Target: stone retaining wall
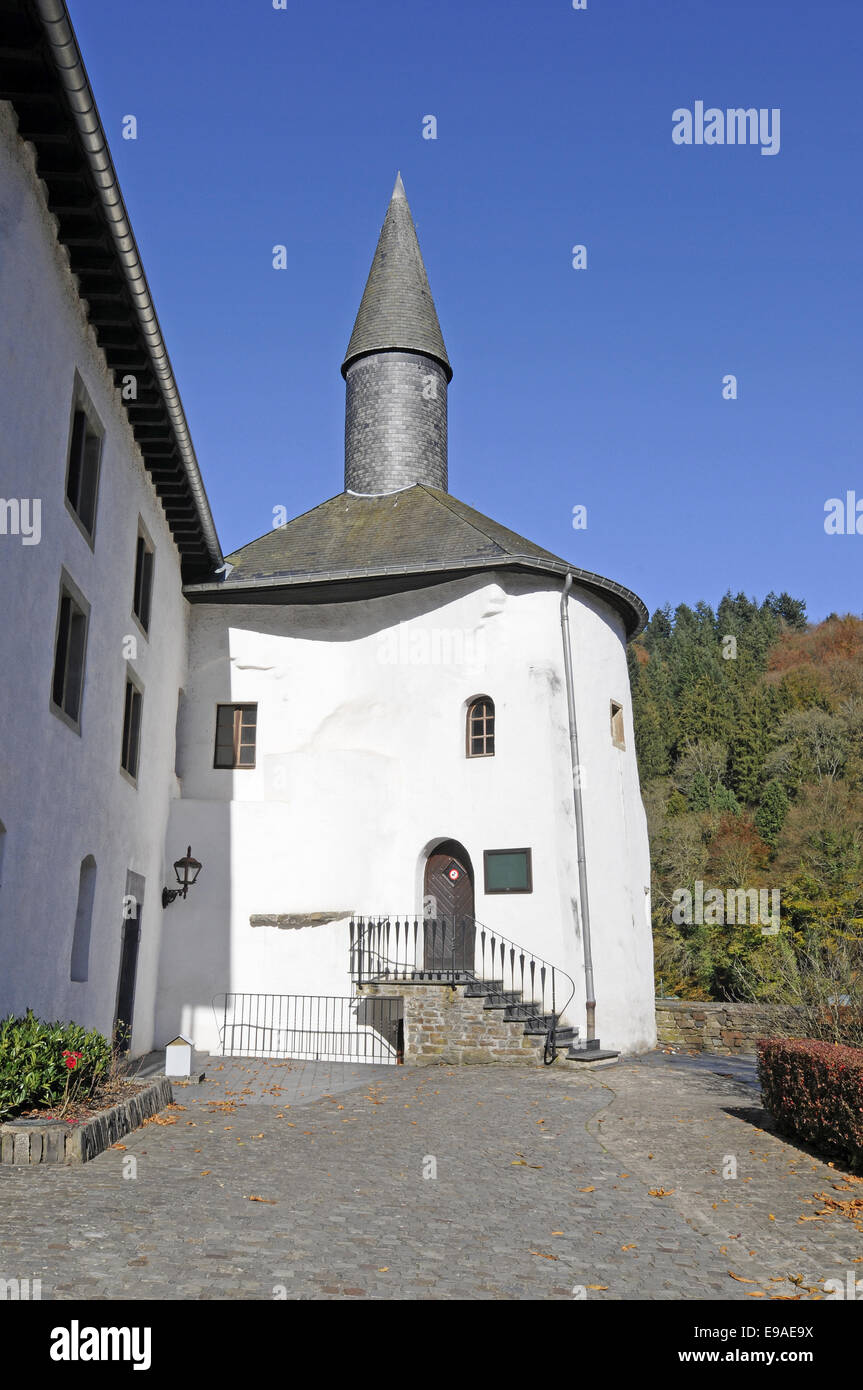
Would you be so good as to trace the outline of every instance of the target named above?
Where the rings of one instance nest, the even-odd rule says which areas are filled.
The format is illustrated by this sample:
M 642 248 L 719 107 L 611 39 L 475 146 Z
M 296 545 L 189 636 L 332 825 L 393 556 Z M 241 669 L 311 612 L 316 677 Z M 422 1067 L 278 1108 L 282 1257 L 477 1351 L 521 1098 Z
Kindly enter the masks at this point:
M 700 1002 L 673 1000 L 656 1000 L 657 1041 L 659 1045 L 670 1045 L 723 1055 L 753 1055 L 757 1038 L 774 1035 L 779 1020 L 786 1020 L 791 1011 L 784 1007 L 759 1004 Z
M 372 983 L 364 987 L 363 993 L 388 997 L 401 997 L 404 1002 L 404 1061 L 406 1065 L 422 1066 L 436 1064 L 542 1063 L 543 1038 L 525 1037 L 523 1023 L 504 1021 L 501 1010 L 486 1010 L 484 997 L 467 997 L 465 985 L 395 983 L 391 984 Z
M 124 1101 L 77 1125 L 69 1125 L 62 1121 L 50 1121 L 35 1125 L 12 1121 L 0 1125 L 0 1163 L 30 1165 L 50 1163 L 75 1164 L 88 1161 L 140 1125 L 147 1118 L 156 1114 L 174 1099 L 171 1084 L 166 1077 L 159 1077 Z

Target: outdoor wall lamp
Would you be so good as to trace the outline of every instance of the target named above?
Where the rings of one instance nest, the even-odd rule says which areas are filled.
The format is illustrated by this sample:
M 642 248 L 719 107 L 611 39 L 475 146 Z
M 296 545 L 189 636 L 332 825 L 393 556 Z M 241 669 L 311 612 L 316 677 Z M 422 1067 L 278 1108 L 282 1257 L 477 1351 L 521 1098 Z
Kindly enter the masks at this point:
M 195 883 L 202 866 L 200 862 L 193 858 L 191 852 L 191 846 L 188 846 L 186 856 L 176 861 L 173 866 L 179 887 L 175 889 L 164 888 L 162 895 L 162 905 L 164 909 L 178 897 L 186 898 L 189 887 Z

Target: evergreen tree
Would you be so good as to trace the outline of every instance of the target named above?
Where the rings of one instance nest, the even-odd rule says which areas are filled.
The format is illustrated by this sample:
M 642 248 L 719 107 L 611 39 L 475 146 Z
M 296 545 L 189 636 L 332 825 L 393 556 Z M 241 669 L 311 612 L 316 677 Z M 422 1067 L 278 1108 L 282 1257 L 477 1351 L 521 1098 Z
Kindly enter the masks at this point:
M 786 819 L 790 803 L 786 792 L 781 782 L 774 779 L 766 784 L 762 793 L 758 810 L 755 816 L 755 825 L 762 838 L 771 848 L 775 849 Z

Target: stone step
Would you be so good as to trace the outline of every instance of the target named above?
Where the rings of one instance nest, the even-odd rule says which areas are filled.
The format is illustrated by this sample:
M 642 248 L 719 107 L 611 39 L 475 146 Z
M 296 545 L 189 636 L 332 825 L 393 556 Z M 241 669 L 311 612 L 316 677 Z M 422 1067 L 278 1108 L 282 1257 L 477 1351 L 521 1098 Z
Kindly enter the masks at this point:
M 578 1028 L 565 1026 L 555 1029 L 555 1045 L 560 1050 L 566 1049 L 578 1041 Z M 526 1036 L 535 1036 L 545 1038 L 549 1031 L 549 1026 L 537 1020 L 528 1022 L 524 1030 Z
M 617 1062 L 620 1056 L 620 1052 L 604 1049 L 600 1047 L 571 1046 L 562 1058 L 563 1061 L 583 1068 L 592 1066 L 609 1065 Z
M 487 994 L 484 1009 L 489 1010 L 501 1009 L 505 1010 L 510 1007 L 519 1003 L 520 997 L 517 992 L 512 992 L 502 991 L 491 994 Z
M 472 980 L 467 984 L 466 991 L 466 997 L 481 997 L 490 994 L 494 994 L 503 990 L 503 980 Z

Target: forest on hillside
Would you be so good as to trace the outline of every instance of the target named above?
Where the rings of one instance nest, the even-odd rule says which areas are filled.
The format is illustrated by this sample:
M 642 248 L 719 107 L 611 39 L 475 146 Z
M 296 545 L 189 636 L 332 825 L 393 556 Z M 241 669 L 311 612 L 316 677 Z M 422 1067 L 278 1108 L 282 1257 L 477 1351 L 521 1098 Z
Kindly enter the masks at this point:
M 835 614 L 815 625 L 807 623 L 804 601 L 770 593 L 762 603 L 727 592 L 715 611 L 706 603 L 657 610 L 629 651 L 637 752 L 651 846 L 653 920 L 658 994 L 693 999 L 799 1000 L 808 993 L 830 1003 L 859 1004 L 863 988 L 863 619 Z M 730 920 L 722 905 L 747 898 L 736 890 L 757 890 L 746 901 L 777 905 L 776 928 L 764 927 L 765 918 Z

